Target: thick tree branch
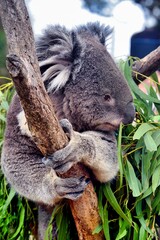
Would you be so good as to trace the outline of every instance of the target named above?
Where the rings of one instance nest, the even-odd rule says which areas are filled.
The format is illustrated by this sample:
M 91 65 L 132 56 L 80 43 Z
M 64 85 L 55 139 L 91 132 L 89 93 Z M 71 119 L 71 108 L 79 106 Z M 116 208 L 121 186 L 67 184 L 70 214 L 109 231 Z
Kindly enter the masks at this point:
M 29 128 L 36 143 L 39 148 L 44 155 L 49 154 L 63 147 L 67 142 L 67 138 L 60 126 L 54 112 L 53 106 L 44 88 L 41 78 L 34 43 L 33 35 L 27 10 L 24 1 L 8 0 L 0 0 L 0 9 L 3 26 L 6 34 L 8 46 L 9 54 L 7 58 L 7 65 L 25 113 Z M 70 201 L 71 210 L 76 224 L 79 237 L 79 239 L 90 240 L 94 239 L 99 240 L 103 239 L 103 233 L 92 235 L 92 231 L 100 224 L 100 218 L 98 214 L 98 207 L 97 198 L 92 184 L 90 183 L 81 198 L 74 202 Z M 88 175 L 88 174 L 82 166 L 77 165 L 66 174 L 67 177 L 73 175 L 73 173 L 79 176 Z
M 159 47 L 147 55 L 143 58 L 139 60 L 136 60 L 132 66 L 132 71 L 133 69 L 132 76 L 135 81 L 138 80 L 136 79 L 143 80 L 147 77 L 145 76 L 149 77 L 152 74 L 157 70 L 160 68 L 160 45 Z

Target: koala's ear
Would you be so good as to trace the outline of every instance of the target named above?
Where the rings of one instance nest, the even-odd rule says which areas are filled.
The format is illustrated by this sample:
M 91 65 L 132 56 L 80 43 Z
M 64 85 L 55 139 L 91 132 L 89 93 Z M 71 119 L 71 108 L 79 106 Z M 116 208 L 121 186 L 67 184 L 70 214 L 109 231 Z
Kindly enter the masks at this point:
M 105 43 L 108 37 L 112 32 L 112 29 L 108 26 L 104 26 L 106 25 L 101 24 L 98 22 L 90 22 L 88 23 L 84 26 L 81 27 L 80 31 L 85 31 L 89 33 L 93 36 L 98 37 L 99 41 L 104 45 L 105 45 Z
M 48 92 L 55 91 L 64 86 L 69 78 L 71 70 L 72 64 L 72 54 L 73 46 L 71 33 L 64 27 L 57 25 L 55 26 L 51 26 L 47 28 L 42 36 L 40 37 L 36 43 L 36 47 L 37 55 L 42 76 L 44 83 Z

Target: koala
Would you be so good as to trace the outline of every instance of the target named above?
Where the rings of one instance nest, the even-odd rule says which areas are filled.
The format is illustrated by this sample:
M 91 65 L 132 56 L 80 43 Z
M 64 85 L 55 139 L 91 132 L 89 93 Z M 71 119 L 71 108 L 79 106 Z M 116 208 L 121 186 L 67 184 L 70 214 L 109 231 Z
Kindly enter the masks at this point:
M 117 67 L 114 61 L 107 50 L 106 41 L 111 32 L 109 27 L 97 23 L 90 23 L 68 30 L 62 26 L 49 26 L 39 38 L 36 44 L 37 54 L 43 82 L 55 109 L 55 113 L 68 137 L 69 141 L 68 145 L 49 156 L 43 156 L 34 142 L 26 120 L 25 115 L 17 95 L 14 96 L 8 112 L 6 129 L 1 162 L 3 171 L 8 181 L 15 189 L 21 195 L 39 204 L 39 212 L 48 214 L 43 224 L 40 216 L 40 222 L 39 239 L 44 239 L 44 233 L 49 216 L 51 208 L 63 198 L 75 200 L 81 196 L 89 181 L 84 176 L 68 178 L 63 179 L 58 175 L 66 172 L 75 164 L 80 162 L 90 169 L 97 180 L 101 182 L 106 182 L 110 181 L 117 175 L 118 169 L 116 144 L 116 140 L 114 131 L 118 129 L 120 123 L 128 124 L 133 121 L 135 113 L 132 96 L 126 81 Z

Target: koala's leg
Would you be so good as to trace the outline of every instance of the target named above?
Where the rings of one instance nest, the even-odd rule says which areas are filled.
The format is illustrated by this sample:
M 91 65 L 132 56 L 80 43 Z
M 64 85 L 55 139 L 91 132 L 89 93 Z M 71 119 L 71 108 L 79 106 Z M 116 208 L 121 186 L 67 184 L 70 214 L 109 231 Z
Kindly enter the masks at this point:
M 51 207 L 44 205 L 39 205 L 38 208 L 38 240 L 44 240 L 46 236 L 49 237 L 46 239 L 50 239 L 49 236 L 50 235 L 47 235 L 47 229 L 52 215 L 53 209 L 55 207 Z M 56 229 L 56 225 L 55 221 L 53 222 L 52 223 L 52 231 L 51 236 L 52 234 L 52 239 L 56 239 L 57 232 Z
M 55 171 L 59 173 L 63 173 L 70 169 L 74 164 L 78 162 L 82 162 L 90 168 L 93 172 L 97 179 L 102 182 L 106 182 L 109 181 L 116 176 L 118 170 L 117 155 L 117 146 L 115 137 L 113 133 L 105 133 L 94 131 L 88 131 L 80 133 L 73 131 L 72 126 L 68 120 L 65 119 L 60 121 L 63 128 L 67 134 L 70 140 L 68 145 L 64 148 L 54 153 L 54 154 L 43 159 L 43 161 L 46 165 L 50 166 L 55 169 Z

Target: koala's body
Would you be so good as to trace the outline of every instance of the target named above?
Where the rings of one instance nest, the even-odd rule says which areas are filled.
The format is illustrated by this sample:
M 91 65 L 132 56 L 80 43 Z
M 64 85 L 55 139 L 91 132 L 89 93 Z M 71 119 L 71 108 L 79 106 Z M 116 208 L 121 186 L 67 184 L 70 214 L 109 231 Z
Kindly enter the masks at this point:
M 55 26 L 49 27 L 39 39 L 37 42 L 37 54 L 44 83 L 50 97 L 53 102 L 57 117 L 61 122 L 62 126 L 69 136 L 69 144 L 63 149 L 58 151 L 48 158 L 44 158 L 36 146 L 32 139 L 21 104 L 17 95 L 14 96 L 8 113 L 4 144 L 2 154 L 2 169 L 9 183 L 15 188 L 18 193 L 35 202 L 49 206 L 53 206 L 55 203 L 63 198 L 76 199 L 82 194 L 88 182 L 84 177 L 63 179 L 58 177 L 56 173 L 64 173 L 79 161 L 91 169 L 97 180 L 101 182 L 108 182 L 116 176 L 118 169 L 116 147 L 116 140 L 114 134 L 114 130 L 116 130 L 121 122 L 126 123 L 133 122 L 134 114 L 133 100 L 128 86 L 113 60 L 107 51 L 105 43 L 110 31 L 108 27 L 101 26 L 97 23 L 90 23 L 69 31 L 65 27 Z M 41 223 L 41 230 L 39 234 L 39 239 L 43 239 L 44 235 L 44 227 Z M 69 120 L 61 120 L 65 118 Z

